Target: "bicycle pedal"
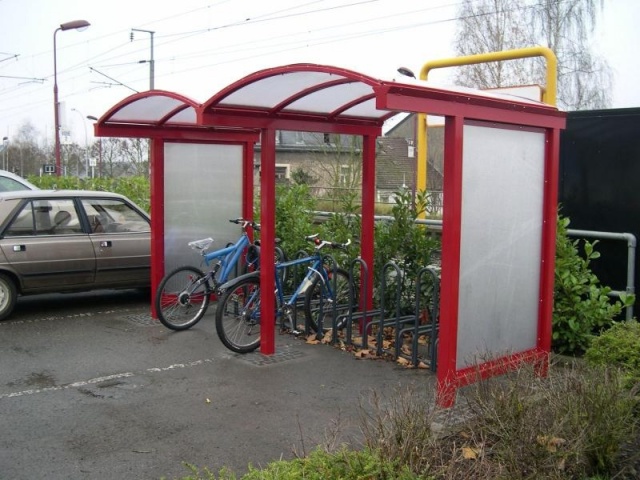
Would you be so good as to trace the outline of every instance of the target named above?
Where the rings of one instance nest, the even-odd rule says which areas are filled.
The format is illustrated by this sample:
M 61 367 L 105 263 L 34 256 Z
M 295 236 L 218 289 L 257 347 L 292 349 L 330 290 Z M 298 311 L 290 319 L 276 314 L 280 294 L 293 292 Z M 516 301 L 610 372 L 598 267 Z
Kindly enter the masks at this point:
M 347 326 L 347 319 L 340 319 L 336 324 L 336 330 L 341 330 Z

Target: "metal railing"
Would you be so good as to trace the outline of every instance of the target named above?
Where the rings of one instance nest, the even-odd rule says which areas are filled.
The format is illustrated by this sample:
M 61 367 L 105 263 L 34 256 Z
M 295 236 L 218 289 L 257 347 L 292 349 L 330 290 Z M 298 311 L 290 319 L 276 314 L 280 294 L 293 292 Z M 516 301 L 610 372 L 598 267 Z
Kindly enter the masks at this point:
M 635 269 L 637 240 L 634 234 L 628 233 L 605 232 L 573 229 L 568 229 L 567 233 L 570 237 L 579 238 L 591 238 L 607 240 L 615 240 L 627 242 L 627 263 L 626 286 L 625 291 L 613 290 L 608 295 L 619 298 L 624 294 L 635 294 Z M 414 223 L 426 225 L 427 229 L 439 232 L 442 230 L 442 220 L 428 219 L 417 219 Z M 633 304 L 626 306 L 625 318 L 630 321 L 633 317 Z M 375 215 L 373 220 L 380 221 L 393 221 L 394 217 L 390 216 Z M 329 217 L 334 212 L 327 212 L 317 211 L 312 213 L 317 217 Z

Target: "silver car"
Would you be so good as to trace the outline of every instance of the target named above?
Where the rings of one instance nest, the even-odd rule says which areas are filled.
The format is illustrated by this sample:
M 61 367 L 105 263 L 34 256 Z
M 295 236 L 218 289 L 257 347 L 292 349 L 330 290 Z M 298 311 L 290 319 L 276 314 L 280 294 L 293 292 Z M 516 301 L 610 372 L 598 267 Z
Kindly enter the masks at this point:
M 5 192 L 21 190 L 38 190 L 38 187 L 32 184 L 25 179 L 8 171 L 4 170 L 0 170 L 0 192 Z
M 148 288 L 150 284 L 150 219 L 146 213 L 124 196 L 106 192 L 69 190 L 65 191 L 27 190 L 0 193 L 0 321 L 9 316 L 14 309 L 18 295 L 118 288 Z

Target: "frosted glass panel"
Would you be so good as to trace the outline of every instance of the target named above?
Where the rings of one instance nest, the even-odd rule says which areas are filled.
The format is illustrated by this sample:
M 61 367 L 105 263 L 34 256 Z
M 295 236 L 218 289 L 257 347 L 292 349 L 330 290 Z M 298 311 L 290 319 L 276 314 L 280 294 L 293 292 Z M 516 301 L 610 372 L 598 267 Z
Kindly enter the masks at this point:
M 165 194 L 164 220 L 165 226 L 165 272 L 178 266 L 187 264 L 197 266 L 201 266 L 201 257 L 187 246 L 188 242 L 197 239 L 211 237 L 215 240 L 214 247 L 222 248 L 229 242 L 235 241 L 241 232 L 240 227 L 227 221 L 242 216 L 242 165 L 243 147 L 238 145 L 166 143 L 164 152 L 165 156 L 164 188 Z
M 545 133 L 465 125 L 463 145 L 463 175 L 457 361 L 457 369 L 484 361 L 536 347 L 538 312 L 541 250 Z

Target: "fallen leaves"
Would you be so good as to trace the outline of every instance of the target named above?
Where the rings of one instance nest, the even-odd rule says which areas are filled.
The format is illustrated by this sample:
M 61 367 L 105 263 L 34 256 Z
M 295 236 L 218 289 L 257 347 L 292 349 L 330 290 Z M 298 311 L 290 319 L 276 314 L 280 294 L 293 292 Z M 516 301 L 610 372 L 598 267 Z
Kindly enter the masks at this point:
M 395 327 L 384 327 L 381 336 L 377 325 L 372 325 L 366 336 L 357 335 L 348 336 L 346 328 L 340 329 L 335 335 L 332 329 L 325 331 L 321 337 L 314 333 L 304 337 L 305 343 L 311 345 L 328 344 L 347 352 L 352 353 L 356 359 L 378 359 L 383 358 L 395 360 L 398 365 L 407 368 L 430 369 L 430 361 L 421 359 L 428 353 L 430 345 L 429 335 L 420 335 L 416 341 L 419 351 L 416 364 L 412 363 L 414 345 L 412 332 L 405 332 L 400 339 L 396 339 L 396 332 Z M 400 344 L 396 351 L 396 341 Z M 354 326 L 353 333 L 359 330 Z M 380 343 L 381 349 L 377 348 Z
M 464 459 L 471 460 L 477 460 L 482 451 L 481 448 L 473 447 L 462 447 L 462 455 Z
M 567 443 L 567 441 L 561 438 L 543 435 L 538 435 L 537 440 L 538 444 L 546 448 L 548 452 L 555 453 L 559 449 L 557 448 Z

